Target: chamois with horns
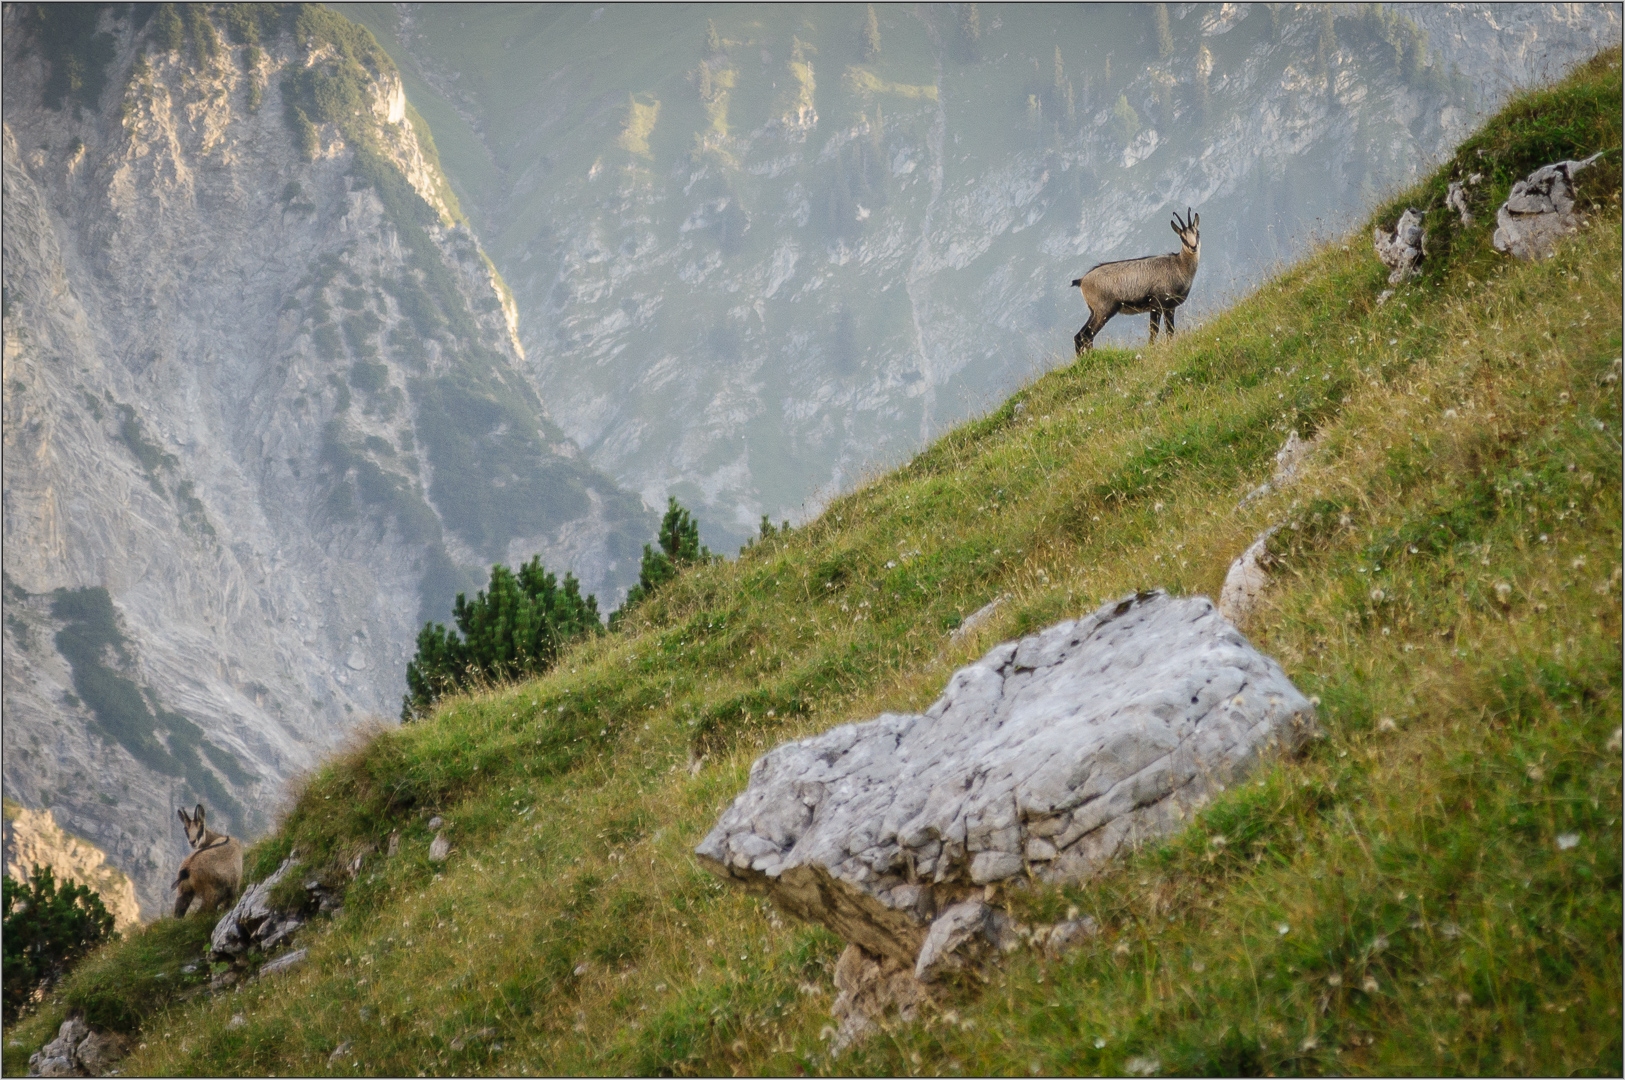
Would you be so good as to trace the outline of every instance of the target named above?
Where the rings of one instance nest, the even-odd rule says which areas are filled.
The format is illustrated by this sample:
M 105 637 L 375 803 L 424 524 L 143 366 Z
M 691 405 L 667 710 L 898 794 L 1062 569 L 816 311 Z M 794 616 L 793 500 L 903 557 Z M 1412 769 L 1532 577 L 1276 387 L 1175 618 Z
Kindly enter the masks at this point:
M 191 852 L 182 863 L 172 888 L 177 892 L 175 917 L 183 917 L 196 899 L 201 900 L 202 909 L 208 911 L 226 906 L 235 896 L 242 879 L 244 849 L 240 841 L 230 836 L 207 829 L 205 822 L 205 808 L 199 803 L 190 817 L 183 808 L 177 811 L 184 828 Z
M 1177 252 L 1098 264 L 1070 284 L 1079 288 L 1090 310 L 1090 320 L 1076 333 L 1074 341 L 1077 355 L 1092 349 L 1094 338 L 1107 321 L 1118 313 L 1135 314 L 1150 313 L 1149 341 L 1155 343 L 1159 330 L 1159 320 L 1164 322 L 1169 337 L 1175 333 L 1174 311 L 1188 297 L 1198 266 L 1200 251 L 1199 227 L 1200 215 L 1191 213 L 1188 207 L 1184 223 L 1174 212 L 1170 226 L 1180 238 L 1181 250 Z

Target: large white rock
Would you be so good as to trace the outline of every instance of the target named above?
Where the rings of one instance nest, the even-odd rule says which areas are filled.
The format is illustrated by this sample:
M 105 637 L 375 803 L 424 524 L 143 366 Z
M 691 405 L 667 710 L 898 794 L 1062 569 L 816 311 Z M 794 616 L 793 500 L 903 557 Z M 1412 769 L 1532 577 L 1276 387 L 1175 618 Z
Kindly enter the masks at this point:
M 1125 844 L 1169 832 L 1197 805 L 1272 748 L 1292 749 L 1313 729 L 1313 708 L 1274 661 L 1255 650 L 1206 598 L 1172 598 L 1159 591 L 1129 596 L 1086 617 L 998 647 L 952 676 L 945 692 L 923 715 L 888 714 L 775 748 L 753 764 L 748 785 L 696 849 L 702 863 L 721 876 L 767 893 L 783 910 L 820 923 L 875 956 L 913 969 L 929 936 L 934 970 L 962 943 L 975 910 L 953 906 L 1008 878 L 1082 881 Z M 956 923 L 931 930 L 939 915 Z

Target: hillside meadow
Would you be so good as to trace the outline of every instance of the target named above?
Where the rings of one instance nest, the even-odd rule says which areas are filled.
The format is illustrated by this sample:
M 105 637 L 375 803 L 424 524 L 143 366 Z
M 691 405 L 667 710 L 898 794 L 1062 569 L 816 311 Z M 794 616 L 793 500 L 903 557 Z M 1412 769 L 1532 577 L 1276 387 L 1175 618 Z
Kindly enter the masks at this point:
M 1613 1073 L 1621 1071 L 1621 75 L 1615 50 L 1553 87 L 1520 95 L 1426 180 L 1376 210 L 1371 221 L 1390 226 L 1406 205 L 1426 211 L 1426 271 L 1391 294 L 1365 228 L 1323 245 L 1225 313 L 1169 342 L 1064 360 L 993 411 L 835 501 L 810 524 L 764 536 L 736 559 L 686 570 L 610 633 L 569 650 L 548 676 L 447 701 L 426 721 L 378 731 L 314 772 L 291 798 L 278 830 L 249 852 L 249 877 L 264 876 L 297 847 L 304 872 L 346 889 L 343 911 L 302 931 L 310 959 L 290 973 L 210 996 L 182 966 L 198 957 L 207 922 L 166 920 L 94 956 L 5 1038 L 5 1070 L 16 1073 L 71 1008 L 136 1036 L 127 1074 L 637 1073 L 642 1074 Z M 1058 959 L 1018 950 L 985 980 L 952 985 L 926 1017 L 832 1056 L 831 973 L 843 943 L 704 873 L 690 854 L 766 747 L 852 719 L 927 707 L 953 670 L 994 645 L 1143 588 L 1217 596 L 1231 560 L 1275 524 L 1270 589 L 1242 630 L 1318 702 L 1325 737 L 1220 796 L 1181 833 L 1138 850 L 1087 886 L 1006 889 L 999 899 L 1030 920 L 1092 914 L 1102 933 Z M 1607 151 L 1578 181 L 1591 224 L 1538 263 L 1516 263 L 1490 250 L 1496 206 L 1536 166 Z M 1296 483 L 1243 504 L 1291 431 L 1314 443 Z M 1470 226 L 1443 207 L 1447 182 L 1474 171 Z M 429 863 L 427 818 L 440 814 L 455 845 L 445 865 Z M 957 643 L 949 636 L 966 615 L 1005 595 L 993 618 Z

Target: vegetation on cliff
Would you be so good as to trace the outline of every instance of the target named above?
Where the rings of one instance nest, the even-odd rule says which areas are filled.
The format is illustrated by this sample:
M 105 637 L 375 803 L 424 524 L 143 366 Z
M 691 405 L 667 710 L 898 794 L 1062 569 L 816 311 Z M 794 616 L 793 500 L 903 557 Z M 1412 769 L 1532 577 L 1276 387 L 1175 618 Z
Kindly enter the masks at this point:
M 567 648 L 547 676 L 444 701 L 429 720 L 380 734 L 311 775 L 278 832 L 250 853 L 248 877 L 263 876 L 293 849 L 319 874 L 363 858 L 339 916 L 304 931 L 311 961 L 277 980 L 151 1013 L 126 1071 L 148 1073 L 915 1073 L 1618 1072 L 1621 1067 L 1620 54 L 1611 51 L 1555 87 L 1520 96 L 1426 181 L 1376 210 L 1386 226 L 1409 204 L 1426 210 L 1430 254 L 1423 276 L 1389 295 L 1366 229 L 1329 243 L 1204 327 L 1141 351 L 1103 349 L 1043 377 L 890 474 L 836 500 L 808 526 L 763 537 L 735 562 L 690 565 L 608 633 Z M 796 925 L 700 871 L 689 854 L 767 745 L 886 710 L 920 710 L 981 649 L 1143 587 L 1216 595 L 1231 560 L 1275 522 L 1275 583 L 1244 630 L 1320 703 L 1325 739 L 1227 793 L 1169 841 L 1145 847 L 1084 888 L 1009 890 L 1000 900 L 1038 919 L 1077 909 L 1098 919 L 1102 933 L 1060 959 L 1017 952 L 987 985 L 957 985 L 938 1006 L 836 1059 L 826 1049 L 832 968 L 842 943 L 820 928 Z M 1593 223 L 1538 263 L 1513 263 L 1490 251 L 1495 208 L 1533 167 L 1611 150 L 1579 183 Z M 1247 501 L 1289 431 L 1314 440 L 1295 487 Z M 46 1038 L 81 985 L 72 978 L 61 996 L 7 1036 L 7 1070 Z M 1477 172 L 1467 226 L 1442 204 L 1447 181 Z M 957 643 L 947 633 L 997 595 L 1010 597 L 986 625 Z M 429 815 L 444 817 L 451 860 L 429 861 Z M 102 994 L 138 984 L 103 975 Z

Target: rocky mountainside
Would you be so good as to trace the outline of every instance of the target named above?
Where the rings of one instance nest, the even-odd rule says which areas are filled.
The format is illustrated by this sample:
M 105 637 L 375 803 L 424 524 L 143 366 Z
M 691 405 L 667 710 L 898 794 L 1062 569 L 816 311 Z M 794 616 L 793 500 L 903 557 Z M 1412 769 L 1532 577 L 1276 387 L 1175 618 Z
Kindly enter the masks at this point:
M 1444 154 L 1514 85 L 1529 85 L 1619 39 L 1619 9 L 1602 5 L 1408 5 L 1162 4 L 1098 6 L 875 5 L 872 24 L 866 6 L 467 7 L 339 5 L 370 26 L 403 67 L 410 97 L 433 123 L 452 182 L 515 295 L 531 380 L 590 459 L 657 506 L 673 493 L 697 511 L 712 546 L 732 550 L 764 513 L 796 517 L 812 500 L 912 451 L 932 433 L 986 407 L 1032 373 L 1066 361 L 1086 309 L 1066 283 L 1097 261 L 1170 250 L 1169 211 L 1193 206 L 1204 215 L 1203 263 L 1186 316 L 1216 309 Z M 1143 342 L 1146 320 L 1121 317 L 1101 340 Z
M 58 882 L 70 881 L 87 886 L 97 893 L 114 919 L 114 929 L 122 933 L 140 924 L 141 915 L 133 884 L 127 875 L 107 863 L 104 852 L 79 838 L 65 832 L 56 823 L 50 810 L 33 811 L 6 800 L 4 804 L 3 830 L 4 872 L 15 880 L 26 881 L 34 866 L 50 866 Z
M 6 6 L 4 17 L 4 783 L 8 799 L 52 812 L 132 877 L 146 913 L 156 913 L 184 846 L 173 808 L 206 802 L 212 823 L 250 837 L 269 825 L 286 779 L 316 762 L 363 717 L 396 714 L 414 636 L 425 618 L 446 618 L 454 593 L 480 584 L 491 561 L 541 557 L 609 600 L 636 574 L 636 553 L 655 525 L 641 504 L 585 463 L 521 376 L 514 301 L 467 226 L 409 109 L 395 67 L 362 29 L 316 6 Z

